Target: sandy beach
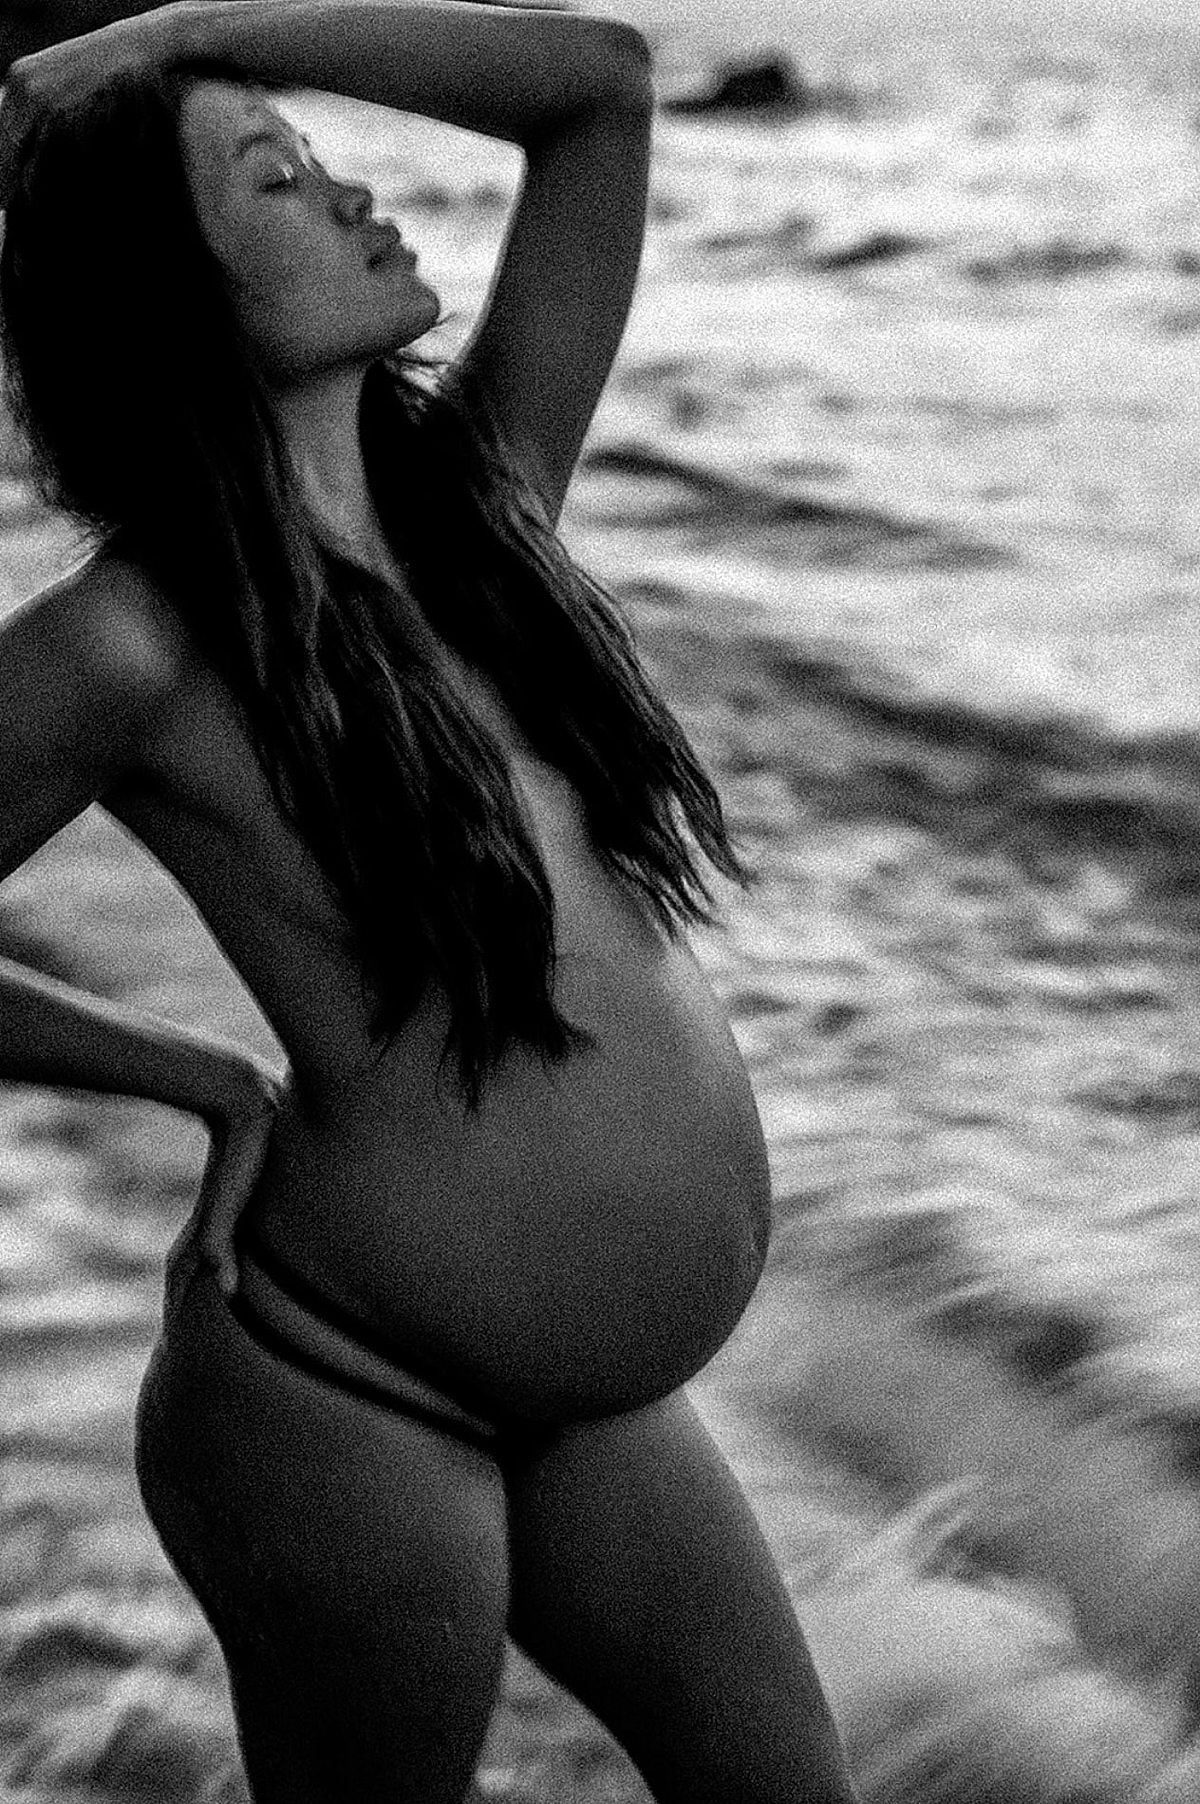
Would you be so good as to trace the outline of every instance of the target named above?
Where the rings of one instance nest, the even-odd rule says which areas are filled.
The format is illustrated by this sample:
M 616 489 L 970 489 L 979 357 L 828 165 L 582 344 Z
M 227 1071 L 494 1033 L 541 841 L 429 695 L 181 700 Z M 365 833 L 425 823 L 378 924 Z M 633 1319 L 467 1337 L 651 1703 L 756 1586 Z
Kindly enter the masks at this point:
M 770 1268 L 738 1333 L 692 1387 L 779 1550 L 867 1804 L 1196 1804 L 1200 1699 L 1200 894 L 1195 875 L 1200 803 L 1200 44 L 1164 10 L 1156 36 L 1065 8 L 1058 34 L 974 5 L 938 37 L 814 14 L 768 5 L 734 24 L 695 0 L 666 26 L 646 2 L 661 81 L 650 230 L 636 310 L 568 503 L 563 536 L 627 607 L 645 656 L 711 767 L 759 884 L 697 942 L 747 1058 L 771 1148 L 777 1226 Z M 8 1086 L 0 1090 L 0 1792 L 6 1800 L 245 1804 L 218 1650 L 142 1516 L 131 1473 L 132 1407 L 160 1310 L 162 1259 L 198 1185 L 205 1140 L 200 1125 L 138 1102 Z M 59 833 L 0 893 L 0 952 L 282 1056 L 265 1022 L 178 889 L 96 808 Z M 368 179 L 414 241 L 454 317 L 428 348 L 451 352 L 484 293 L 518 172 L 506 147 L 314 95 L 289 102 L 332 166 Z M 515 1656 L 478 1779 L 479 1797 L 523 1804 L 633 1804 L 648 1794 L 601 1729 Z M 12 608 L 81 554 L 66 527 L 32 505 L 13 456 L 0 490 L 0 609 Z M 671 102 L 710 90 L 734 55 L 785 56 L 806 91 L 796 116 L 673 112 Z

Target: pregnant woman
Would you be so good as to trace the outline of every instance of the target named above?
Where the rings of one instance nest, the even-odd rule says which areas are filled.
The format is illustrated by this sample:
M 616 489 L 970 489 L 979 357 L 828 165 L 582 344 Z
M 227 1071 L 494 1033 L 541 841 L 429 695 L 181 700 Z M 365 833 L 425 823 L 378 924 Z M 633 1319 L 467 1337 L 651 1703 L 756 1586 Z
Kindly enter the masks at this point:
M 612 20 L 485 7 L 219 1 L 163 8 L 58 42 L 53 23 L 9 72 L 0 142 L 6 216 L 0 286 L 7 377 L 44 492 L 91 531 L 90 561 L 12 616 L 0 634 L 0 872 L 98 799 L 183 885 L 274 1028 L 289 1060 L 285 1082 L 241 1050 L 91 1000 L 9 965 L 0 973 L 4 1076 L 144 1095 L 202 1115 L 214 1132 L 200 1201 L 170 1260 L 164 1324 L 138 1398 L 138 1474 L 151 1520 L 222 1644 L 249 1786 L 259 1804 L 446 1804 L 466 1796 L 495 1699 L 506 1634 L 612 1729 L 663 1804 L 845 1804 L 852 1796 L 839 1743 L 789 1600 L 751 1511 L 681 1388 L 726 1339 L 751 1297 L 767 1250 L 769 1175 L 754 1099 L 726 1022 L 682 936 L 708 909 L 702 862 L 739 877 L 715 791 L 637 659 L 615 607 L 568 557 L 555 531 L 564 495 L 625 323 L 642 247 L 653 96 L 644 39 Z M 368 189 L 330 173 L 268 97 L 296 84 L 434 116 L 520 146 L 524 178 L 488 302 L 462 354 L 440 366 L 410 349 L 440 318 L 439 298 Z

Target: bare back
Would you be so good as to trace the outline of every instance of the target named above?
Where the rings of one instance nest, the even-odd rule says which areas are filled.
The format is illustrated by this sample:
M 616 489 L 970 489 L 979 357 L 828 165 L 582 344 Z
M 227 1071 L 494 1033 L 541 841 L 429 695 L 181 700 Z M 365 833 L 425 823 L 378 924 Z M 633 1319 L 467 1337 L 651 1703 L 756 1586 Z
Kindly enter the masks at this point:
M 428 982 L 418 1008 L 382 1053 L 370 1036 L 361 970 L 344 945 L 345 920 L 317 863 L 277 806 L 232 696 L 194 647 L 187 648 L 176 698 L 130 770 L 100 800 L 182 884 L 270 1021 L 290 1060 L 290 1088 L 249 1214 L 263 1240 L 326 1294 L 395 1337 L 398 1359 L 407 1347 L 497 1402 L 536 1415 L 566 1417 L 634 1406 L 683 1382 L 722 1344 L 750 1297 L 765 1255 L 770 1199 L 765 1149 L 748 1078 L 723 1015 L 690 951 L 669 942 L 645 905 L 605 869 L 591 843 L 577 793 L 562 775 L 535 757 L 484 677 L 445 655 L 466 702 L 503 745 L 556 899 L 557 1000 L 566 1016 L 594 1035 L 594 1047 L 555 1067 L 519 1050 L 487 1082 L 480 1111 L 472 1116 L 439 1068 L 447 1019 L 440 991 Z

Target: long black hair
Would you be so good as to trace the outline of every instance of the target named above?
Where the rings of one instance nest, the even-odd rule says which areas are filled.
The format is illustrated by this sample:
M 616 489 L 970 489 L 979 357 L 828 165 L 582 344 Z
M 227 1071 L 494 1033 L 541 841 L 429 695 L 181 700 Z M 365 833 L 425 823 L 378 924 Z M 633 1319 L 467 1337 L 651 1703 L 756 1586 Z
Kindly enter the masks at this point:
M 150 79 L 116 81 L 42 126 L 28 149 L 7 214 L 0 266 L 0 333 L 10 405 L 28 440 L 41 493 L 157 581 L 235 697 L 278 802 L 316 856 L 360 962 L 374 1036 L 396 1030 L 433 979 L 443 987 L 451 1019 L 442 1061 L 453 1052 L 468 1106 L 477 1107 L 484 1074 L 518 1041 L 557 1061 L 590 1041 L 554 1004 L 554 898 L 495 737 L 464 706 L 438 655 L 443 644 L 489 676 L 533 750 L 576 786 L 597 851 L 614 875 L 640 893 L 669 933 L 712 914 L 696 851 L 732 879 L 749 880 L 728 838 L 717 793 L 638 659 L 618 608 L 571 559 L 490 421 L 431 375 L 440 366 L 402 350 L 373 363 L 363 382 L 359 425 L 365 468 L 378 515 L 408 587 L 404 594 L 339 551 L 307 508 L 270 407 L 266 387 L 194 212 L 180 140 L 180 108 L 196 78 L 239 79 L 222 65 L 195 64 Z

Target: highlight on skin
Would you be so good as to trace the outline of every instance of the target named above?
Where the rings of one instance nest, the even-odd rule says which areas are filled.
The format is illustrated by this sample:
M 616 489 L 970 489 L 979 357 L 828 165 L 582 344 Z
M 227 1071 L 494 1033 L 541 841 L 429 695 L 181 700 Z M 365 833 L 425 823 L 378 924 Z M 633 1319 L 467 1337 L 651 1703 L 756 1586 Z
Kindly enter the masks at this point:
M 538 851 L 524 825 L 500 745 L 464 708 L 441 666 L 438 641 L 489 675 L 533 749 L 577 786 L 599 855 L 647 902 L 668 933 L 710 916 L 712 900 L 698 856 L 743 885 L 750 875 L 730 842 L 715 789 L 634 654 L 629 630 L 609 596 L 573 562 L 479 406 L 436 379 L 443 366 L 405 347 L 377 357 L 364 378 L 358 426 L 372 499 L 407 588 L 403 594 L 345 554 L 308 507 L 270 407 L 268 371 L 232 303 L 226 275 L 198 223 L 180 139 L 181 112 L 196 81 L 240 79 L 224 66 L 200 62 L 156 78 L 114 83 L 43 127 L 24 155 L 0 253 L 0 336 L 11 406 L 29 441 L 40 492 L 158 583 L 236 699 L 278 802 L 318 858 L 369 991 L 372 1032 L 381 1039 L 402 1024 L 432 976 L 445 990 L 450 1017 L 442 1064 L 453 1058 L 468 1107 L 478 1107 L 486 1074 L 517 1044 L 555 1062 L 589 1041 L 554 1005 L 554 902 Z

